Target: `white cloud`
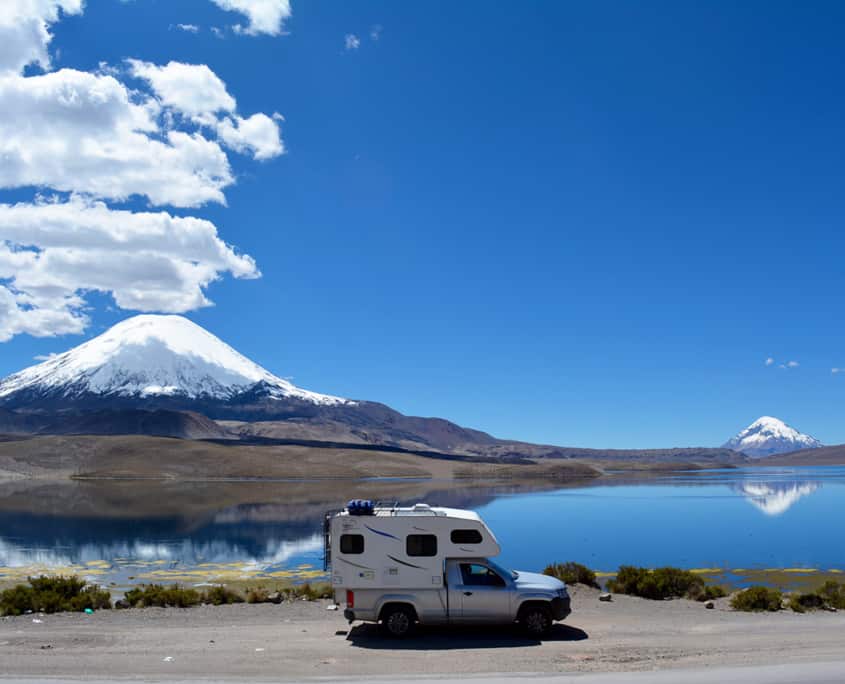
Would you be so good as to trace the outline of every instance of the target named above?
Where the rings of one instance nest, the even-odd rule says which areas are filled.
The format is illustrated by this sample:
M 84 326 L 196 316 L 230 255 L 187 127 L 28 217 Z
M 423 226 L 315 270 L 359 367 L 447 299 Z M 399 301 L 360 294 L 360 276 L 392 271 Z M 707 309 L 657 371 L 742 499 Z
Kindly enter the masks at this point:
M 800 366 L 799 362 L 791 360 L 787 362 L 786 366 L 789 368 L 796 368 Z
M 176 28 L 185 32 L 194 33 L 198 33 L 200 29 L 197 25 L 193 24 L 180 23 L 176 24 Z
M 845 368 L 835 367 L 831 369 L 831 374 L 836 374 L 845 373 Z
M 765 362 L 765 363 L 766 366 L 770 366 L 774 364 L 775 363 L 775 359 L 771 357 L 768 357 Z
M 245 28 L 236 25 L 235 30 L 252 35 L 262 34 L 277 35 L 281 33 L 284 21 L 291 16 L 290 0 L 211 0 L 224 10 L 239 12 L 248 18 L 250 24 Z
M 192 217 L 175 217 L 166 212 L 134 212 L 110 209 L 103 203 L 72 197 L 68 202 L 0 204 L 0 278 L 9 282 L 0 288 L 0 341 L 24 331 L 39 336 L 81 331 L 86 323 L 84 293 L 94 291 L 110 294 L 120 308 L 142 311 L 184 312 L 211 304 L 203 290 L 226 272 L 237 278 L 254 278 L 260 275 L 254 260 L 247 255 L 241 255 L 220 239 L 214 224 L 206 220 Z
M 272 118 L 264 114 L 259 113 L 245 119 L 238 116 L 231 118 L 223 118 L 217 125 L 217 131 L 220 138 L 227 146 L 238 152 L 251 152 L 255 159 L 262 160 L 277 156 L 285 152 L 280 136 L 279 126 L 277 122 L 281 117 L 275 114 Z
M 34 356 L 33 359 L 40 362 L 46 361 L 50 360 L 54 358 L 59 355 L 56 353 L 51 353 L 45 354 L 39 354 Z
M 225 83 L 206 65 L 188 64 L 172 61 L 163 67 L 131 58 L 128 62 L 133 75 L 147 81 L 163 104 L 191 117 L 196 117 L 212 114 L 220 111 L 231 112 L 236 108 L 236 100 L 228 93 Z
M 48 29 L 49 25 L 58 20 L 62 12 L 69 14 L 81 13 L 83 0 L 3 0 L 0 4 L 0 72 L 19 73 L 25 66 L 35 63 L 46 69 L 50 66 L 48 47 L 52 37 Z
M 166 130 L 159 123 L 160 106 L 154 101 L 137 97 L 112 76 L 65 69 L 56 72 L 28 77 L 13 75 L 0 78 L 0 187 L 46 186 L 61 191 L 87 193 L 98 197 L 122 200 L 134 195 L 147 196 L 152 203 L 189 207 L 211 202 L 224 202 L 223 189 L 234 181 L 227 157 L 217 142 L 207 139 L 195 131 Z
M 347 34 L 344 39 L 344 46 L 347 51 L 356 50 L 360 47 L 360 38 L 354 34 Z

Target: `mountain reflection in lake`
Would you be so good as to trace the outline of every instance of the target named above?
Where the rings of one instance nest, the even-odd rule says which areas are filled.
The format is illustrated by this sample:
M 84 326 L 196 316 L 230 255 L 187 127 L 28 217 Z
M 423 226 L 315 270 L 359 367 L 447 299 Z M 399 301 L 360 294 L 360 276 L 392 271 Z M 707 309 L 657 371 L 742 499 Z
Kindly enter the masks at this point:
M 742 494 L 748 502 L 767 515 L 776 516 L 784 513 L 802 498 L 816 491 L 822 485 L 815 482 L 770 483 L 754 481 L 735 484 L 734 489 Z
M 21 579 L 35 572 L 76 572 L 103 583 L 174 582 L 194 583 L 268 578 L 301 581 L 322 577 L 322 516 L 326 510 L 339 507 L 349 498 L 371 498 L 409 503 L 424 500 L 433 504 L 478 509 L 502 543 L 502 564 L 533 571 L 553 561 L 576 560 L 600 570 L 612 570 L 623 564 L 699 567 L 810 567 L 837 568 L 845 566 L 838 528 L 845 517 L 845 467 L 786 469 L 756 468 L 689 472 L 653 477 L 614 475 L 584 487 L 560 489 L 560 485 L 475 487 L 437 481 L 162 483 L 112 481 L 53 483 L 22 481 L 0 482 L 0 580 Z

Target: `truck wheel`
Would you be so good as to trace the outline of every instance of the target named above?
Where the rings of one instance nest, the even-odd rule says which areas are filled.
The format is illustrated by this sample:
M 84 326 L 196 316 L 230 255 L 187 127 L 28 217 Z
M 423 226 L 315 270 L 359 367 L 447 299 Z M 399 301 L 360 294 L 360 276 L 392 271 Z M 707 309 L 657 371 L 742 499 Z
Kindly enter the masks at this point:
M 415 615 L 409 608 L 402 606 L 384 608 L 382 615 L 381 628 L 386 635 L 395 638 L 403 638 L 411 634 L 414 628 Z
M 522 610 L 519 619 L 520 624 L 525 631 L 532 636 L 537 637 L 541 637 L 547 635 L 551 628 L 552 624 L 551 612 L 548 607 L 541 605 L 530 605 Z

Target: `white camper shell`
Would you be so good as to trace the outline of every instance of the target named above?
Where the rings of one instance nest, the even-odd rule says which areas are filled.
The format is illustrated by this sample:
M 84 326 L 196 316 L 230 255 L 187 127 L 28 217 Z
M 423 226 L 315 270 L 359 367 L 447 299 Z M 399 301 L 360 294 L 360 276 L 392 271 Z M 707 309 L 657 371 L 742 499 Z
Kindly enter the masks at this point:
M 500 547 L 493 533 L 474 511 L 435 507 L 421 503 L 410 507 L 373 507 L 372 514 L 354 515 L 347 509 L 331 517 L 329 554 L 332 572 L 332 586 L 347 589 L 393 588 L 410 589 L 440 588 L 443 584 L 444 561 L 448 558 L 472 558 L 494 556 L 500 554 Z
M 406 636 L 418 624 L 521 624 L 536 637 L 545 634 L 556 620 L 561 620 L 570 613 L 570 600 L 565 584 L 558 579 L 535 573 L 507 571 L 488 559 L 501 553 L 499 543 L 485 522 L 473 511 L 436 507 L 421 503 L 408 507 L 374 505 L 371 501 L 351 501 L 344 511 L 327 513 L 325 520 L 325 568 L 330 567 L 335 603 L 345 605 L 344 616 L 351 622 L 355 620 L 379 622 L 391 637 Z

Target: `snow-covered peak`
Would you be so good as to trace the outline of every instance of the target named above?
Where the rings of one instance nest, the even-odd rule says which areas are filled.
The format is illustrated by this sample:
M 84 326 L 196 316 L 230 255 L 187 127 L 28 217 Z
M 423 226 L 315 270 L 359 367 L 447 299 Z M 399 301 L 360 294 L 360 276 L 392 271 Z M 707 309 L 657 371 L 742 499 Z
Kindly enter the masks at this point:
M 298 399 L 324 405 L 351 403 L 344 399 L 303 390 L 254 363 L 197 324 L 179 315 L 139 315 L 118 323 L 104 333 L 70 350 L 10 376 L 0 382 L 0 399 L 24 389 L 39 393 L 59 391 L 67 397 L 86 393 L 143 397 L 176 395 L 197 398 L 225 399 L 246 391 L 261 383 L 271 397 Z
M 751 457 L 760 457 L 804 449 L 816 448 L 823 446 L 820 442 L 811 436 L 800 432 L 778 419 L 770 416 L 762 416 L 726 443 L 724 447 L 740 451 Z

